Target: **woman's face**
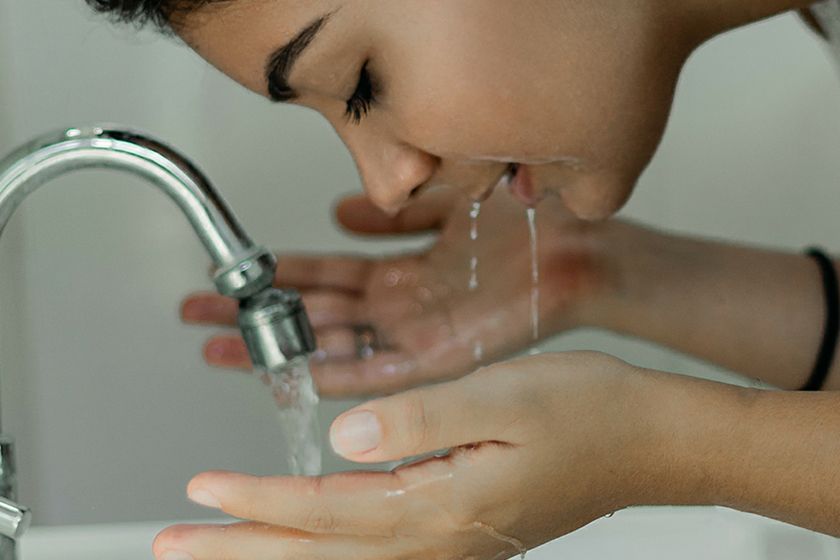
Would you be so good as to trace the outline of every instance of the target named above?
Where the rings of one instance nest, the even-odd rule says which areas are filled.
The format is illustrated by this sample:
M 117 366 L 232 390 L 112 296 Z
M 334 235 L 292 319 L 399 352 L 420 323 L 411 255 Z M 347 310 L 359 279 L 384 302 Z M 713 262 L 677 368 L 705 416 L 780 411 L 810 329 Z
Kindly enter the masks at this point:
M 559 194 L 572 211 L 584 218 L 604 218 L 621 208 L 661 139 L 679 70 L 692 47 L 681 40 L 664 2 L 649 0 L 399 0 L 235 0 L 213 4 L 191 14 L 177 26 L 179 34 L 205 59 L 254 92 L 310 107 L 326 117 L 351 151 L 370 199 L 388 213 L 396 212 L 422 187 L 445 185 L 458 187 L 477 200 L 505 181 L 524 203 L 531 204 L 548 194 Z M 283 54 L 277 50 L 293 43 Z

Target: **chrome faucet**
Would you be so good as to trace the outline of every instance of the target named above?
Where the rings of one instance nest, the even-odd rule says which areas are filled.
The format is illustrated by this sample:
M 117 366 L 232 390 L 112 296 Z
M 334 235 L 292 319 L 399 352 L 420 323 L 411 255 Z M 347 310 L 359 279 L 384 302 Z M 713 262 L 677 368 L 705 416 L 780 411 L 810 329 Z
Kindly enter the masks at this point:
M 295 291 L 272 288 L 277 261 L 269 251 L 251 241 L 225 202 L 201 172 L 178 152 L 147 136 L 121 127 L 103 125 L 68 129 L 41 137 L 20 147 L 0 162 L 0 236 L 14 211 L 31 192 L 52 178 L 81 168 L 106 168 L 124 170 L 146 179 L 159 188 L 178 205 L 196 232 L 215 265 L 214 283 L 219 293 L 240 300 L 239 325 L 255 367 L 274 371 L 314 350 L 314 336 L 300 297 Z M 28 526 L 30 515 L 27 509 L 16 504 L 15 466 L 11 439 L 0 434 L 0 560 L 13 560 L 16 554 L 15 543 Z

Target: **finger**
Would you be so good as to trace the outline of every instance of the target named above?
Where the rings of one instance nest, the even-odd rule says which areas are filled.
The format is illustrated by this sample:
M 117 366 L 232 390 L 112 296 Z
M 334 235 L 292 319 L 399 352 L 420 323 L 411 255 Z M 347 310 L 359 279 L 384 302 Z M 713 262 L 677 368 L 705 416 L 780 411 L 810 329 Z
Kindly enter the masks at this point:
M 349 256 L 323 256 L 279 255 L 275 278 L 275 285 L 282 287 L 292 287 L 299 290 L 316 289 L 327 289 L 357 292 L 363 291 L 372 267 L 372 260 L 363 257 Z
M 441 229 L 455 202 L 456 193 L 450 189 L 436 189 L 422 195 L 394 216 L 390 216 L 379 209 L 364 195 L 351 196 L 341 201 L 335 210 L 340 225 L 352 232 L 364 234 L 385 234 L 416 233 Z
M 517 385 L 504 378 L 517 379 L 513 372 L 498 376 L 489 367 L 466 378 L 437 385 L 413 390 L 369 402 L 340 415 L 333 423 L 330 432 L 330 439 L 333 449 L 340 455 L 351 460 L 365 463 L 390 461 L 443 449 L 486 442 L 515 443 L 513 430 L 517 425 L 523 411 L 518 410 Z
M 343 327 L 326 327 L 316 330 L 317 350 L 312 361 L 311 367 L 315 367 L 317 364 L 330 363 L 342 363 L 359 359 L 359 350 L 357 336 L 353 328 Z M 373 347 L 372 351 L 377 351 Z
M 238 302 L 234 299 L 225 297 L 215 293 L 207 292 L 199 292 L 190 295 L 183 300 L 180 311 L 183 322 L 199 324 L 235 325 L 238 311 Z
M 186 554 L 195 560 L 223 559 L 228 560 L 279 560 L 284 559 L 295 560 L 303 558 L 343 559 L 385 557 L 372 554 L 387 542 L 380 538 L 349 537 L 326 535 L 316 535 L 296 530 L 259 523 L 238 523 L 230 525 L 178 525 L 167 528 L 156 537 L 153 548 L 156 557 L 163 560 L 175 557 L 177 553 Z M 391 542 L 393 547 L 398 544 Z
M 318 290 L 301 293 L 304 305 L 313 328 L 336 325 L 359 324 L 364 322 L 359 299 L 344 292 L 325 290 Z M 199 292 L 185 298 L 181 307 L 181 316 L 183 321 L 189 323 L 228 326 L 237 326 L 238 302 L 231 298 L 208 292 Z
M 192 501 L 208 507 L 217 508 L 234 517 L 262 522 L 312 533 L 378 536 L 394 536 L 398 531 L 397 523 L 410 514 L 405 500 L 389 498 L 403 494 L 406 486 L 401 474 L 389 472 L 359 472 L 341 473 L 320 477 L 259 477 L 236 473 L 215 471 L 199 474 L 188 484 L 188 495 Z
M 332 373 L 348 364 L 352 364 L 349 375 L 352 375 L 364 365 L 376 367 L 381 371 L 397 373 L 397 364 L 390 368 L 386 365 L 395 362 L 392 355 L 386 354 L 390 359 L 379 358 L 374 361 L 373 357 L 363 361 L 358 358 L 358 350 L 353 329 L 344 327 L 329 327 L 315 330 L 317 353 L 311 364 L 314 368 L 320 367 L 327 372 Z M 241 335 L 215 335 L 205 343 L 203 354 L 205 361 L 210 365 L 215 367 L 250 370 L 252 366 L 246 345 Z M 370 360 L 371 364 L 364 363 Z
M 205 344 L 203 350 L 203 357 L 208 364 L 214 367 L 247 370 L 252 370 L 252 364 L 244 341 L 239 335 L 220 335 L 210 338 Z

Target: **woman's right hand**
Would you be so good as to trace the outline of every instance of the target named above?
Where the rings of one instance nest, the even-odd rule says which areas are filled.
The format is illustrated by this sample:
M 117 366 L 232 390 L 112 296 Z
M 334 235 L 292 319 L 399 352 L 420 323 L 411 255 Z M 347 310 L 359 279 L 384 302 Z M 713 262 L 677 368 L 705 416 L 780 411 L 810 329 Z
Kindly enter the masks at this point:
M 336 212 L 340 224 L 352 233 L 376 236 L 411 235 L 437 230 L 438 236 L 429 249 L 416 253 L 377 258 L 349 256 L 280 256 L 276 285 L 300 290 L 316 332 L 320 352 L 311 364 L 321 395 L 337 397 L 396 392 L 409 387 L 464 375 L 483 363 L 497 360 L 533 345 L 530 308 L 532 283 L 529 232 L 525 208 L 503 189 L 481 204 L 477 240 L 471 240 L 470 202 L 452 191 L 429 191 L 395 217 L 386 216 L 361 195 L 343 199 Z M 618 272 L 608 256 L 613 251 L 607 233 L 616 228 L 636 228 L 622 223 L 589 224 L 573 218 L 556 199 L 546 199 L 538 208 L 540 284 L 540 337 L 547 337 L 563 330 L 592 323 L 595 314 L 606 306 L 618 283 Z M 183 320 L 193 323 L 234 326 L 237 304 L 216 294 L 202 293 L 189 296 L 182 305 Z M 240 336 L 233 333 L 212 337 L 205 347 L 205 357 L 210 365 L 233 368 L 250 368 L 246 350 Z M 470 290 L 470 260 L 476 255 L 478 288 Z M 373 341 L 374 353 L 369 353 L 359 339 Z

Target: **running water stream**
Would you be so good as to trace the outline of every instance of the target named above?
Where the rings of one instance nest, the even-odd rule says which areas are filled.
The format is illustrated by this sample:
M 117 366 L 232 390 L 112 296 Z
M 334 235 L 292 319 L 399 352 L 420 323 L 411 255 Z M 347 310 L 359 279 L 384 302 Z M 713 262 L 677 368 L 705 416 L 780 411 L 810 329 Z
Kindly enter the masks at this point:
M 530 351 L 531 354 L 538 354 L 539 350 L 536 346 L 539 340 L 540 334 L 540 280 L 537 225 L 536 218 L 536 207 L 529 207 L 526 211 L 529 231 L 530 249 L 531 279 L 530 302 L 530 318 L 532 334 L 532 341 L 535 345 Z
M 469 213 L 470 223 L 469 235 L 470 251 L 470 263 L 469 261 L 470 274 L 468 284 L 468 291 L 473 292 L 479 288 L 478 271 L 478 255 L 477 251 L 478 237 L 478 221 L 481 210 L 481 201 L 474 201 L 471 206 Z M 483 357 L 483 344 L 481 338 L 477 336 L 473 342 L 473 357 L 476 362 L 482 361 Z
M 289 467 L 292 475 L 319 475 L 322 469 L 321 436 L 318 418 L 318 408 L 319 400 L 309 368 L 308 356 L 298 358 L 281 369 L 264 373 L 278 408 L 278 419 L 286 443 Z
M 470 276 L 468 286 L 469 291 L 474 291 L 479 287 L 478 278 L 478 258 L 476 245 L 478 240 L 478 219 L 480 215 L 481 207 L 481 202 L 473 202 L 469 213 L 470 221 L 470 243 L 471 247 L 470 270 Z

